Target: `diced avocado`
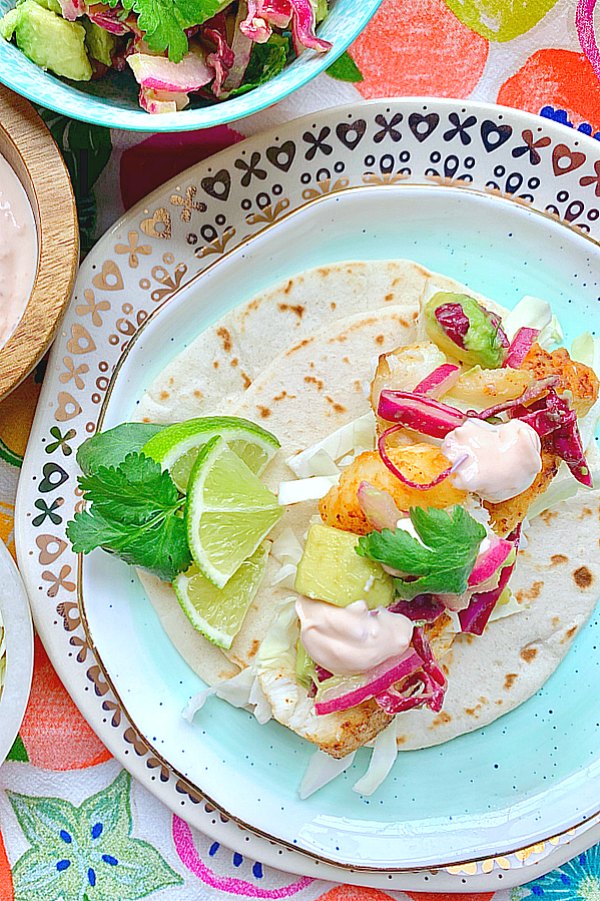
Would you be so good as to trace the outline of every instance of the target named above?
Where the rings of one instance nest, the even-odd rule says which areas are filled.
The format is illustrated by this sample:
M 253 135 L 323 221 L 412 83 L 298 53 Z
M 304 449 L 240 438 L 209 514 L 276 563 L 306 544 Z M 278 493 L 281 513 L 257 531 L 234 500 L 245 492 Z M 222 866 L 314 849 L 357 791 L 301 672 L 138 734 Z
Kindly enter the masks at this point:
M 18 9 L 10 9 L 0 20 L 0 34 L 5 40 L 10 41 L 15 30 L 19 15 Z
M 425 305 L 425 325 L 428 336 L 446 353 L 469 365 L 479 365 L 487 369 L 500 368 L 506 356 L 507 340 L 502 329 L 499 317 L 487 310 L 473 298 L 467 295 L 448 292 L 437 292 Z
M 296 651 L 296 673 L 297 681 L 306 688 L 310 688 L 311 683 L 316 679 L 316 671 L 314 662 L 307 653 L 302 642 L 298 639 Z
M 34 63 L 63 77 L 78 81 L 89 81 L 92 75 L 92 68 L 87 55 L 85 44 L 85 29 L 80 23 L 69 22 L 32 0 L 26 0 L 18 8 L 18 18 L 15 31 L 17 45 Z
M 61 16 L 62 16 L 62 9 L 60 3 L 56 0 L 35 0 L 39 5 Z M 21 5 L 26 0 L 17 0 L 17 6 Z
M 117 41 L 114 35 L 96 25 L 94 22 L 86 18 L 83 23 L 86 33 L 86 45 L 90 57 L 109 67 L 112 65 L 112 54 L 115 50 Z
M 394 595 L 393 580 L 378 563 L 357 555 L 355 549 L 358 543 L 358 536 L 321 524 L 313 524 L 309 530 L 303 554 L 297 569 L 294 589 L 307 597 L 344 607 L 358 600 L 364 600 L 369 608 L 391 605 Z

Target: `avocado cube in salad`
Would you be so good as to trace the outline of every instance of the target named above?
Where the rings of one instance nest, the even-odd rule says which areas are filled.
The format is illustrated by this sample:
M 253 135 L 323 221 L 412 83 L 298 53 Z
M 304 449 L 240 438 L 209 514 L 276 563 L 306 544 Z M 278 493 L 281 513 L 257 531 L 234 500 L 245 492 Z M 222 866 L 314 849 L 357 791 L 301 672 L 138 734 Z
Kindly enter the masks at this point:
M 364 600 L 369 609 L 391 605 L 394 597 L 393 580 L 378 563 L 357 555 L 358 535 L 317 523 L 310 526 L 303 555 L 298 565 L 294 588 L 306 597 L 344 607 L 359 600 Z

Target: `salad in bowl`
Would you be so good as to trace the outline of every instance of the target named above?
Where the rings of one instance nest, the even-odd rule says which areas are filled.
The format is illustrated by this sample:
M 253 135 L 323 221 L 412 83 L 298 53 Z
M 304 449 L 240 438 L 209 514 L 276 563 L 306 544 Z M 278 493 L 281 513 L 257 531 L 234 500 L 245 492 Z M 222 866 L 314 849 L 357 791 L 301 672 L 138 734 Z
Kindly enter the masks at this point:
M 67 527 L 74 551 L 87 554 L 101 547 L 137 567 L 140 579 L 173 644 L 208 686 L 182 713 L 193 722 L 211 695 L 252 712 L 261 724 L 274 719 L 317 748 L 299 791 L 306 797 L 349 767 L 358 748 L 372 747 L 370 766 L 353 788 L 364 796 L 373 793 L 390 773 L 398 753 L 439 744 L 492 722 L 528 699 L 546 682 L 595 608 L 598 576 L 598 457 L 594 439 L 599 410 L 599 344 L 587 333 L 565 348 L 559 323 L 546 302 L 527 296 L 511 311 L 450 279 L 405 260 L 339 263 L 302 273 L 233 310 L 199 336 L 152 382 L 137 408 L 138 419 L 89 438 L 77 452 L 85 507 Z
M 139 85 L 139 106 L 148 113 L 172 113 L 185 109 L 193 94 L 205 100 L 220 101 L 239 96 L 272 80 L 293 60 L 306 50 L 325 55 L 332 47 L 331 42 L 316 35 L 317 26 L 329 15 L 328 0 L 176 0 L 157 5 L 153 0 L 107 0 L 101 3 L 82 0 L 20 0 L 0 21 L 0 37 L 13 42 L 33 63 L 75 83 L 102 80 L 112 71 L 130 71 Z

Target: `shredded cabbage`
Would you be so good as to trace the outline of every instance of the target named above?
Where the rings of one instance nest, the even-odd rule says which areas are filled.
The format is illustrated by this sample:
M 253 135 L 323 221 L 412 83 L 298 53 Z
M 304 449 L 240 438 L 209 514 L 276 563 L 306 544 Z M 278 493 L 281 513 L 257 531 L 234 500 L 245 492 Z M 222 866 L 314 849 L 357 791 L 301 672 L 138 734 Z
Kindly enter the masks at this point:
M 540 333 L 537 340 L 541 347 L 548 350 L 560 344 L 563 340 L 563 333 L 559 321 L 552 311 L 549 303 L 541 298 L 527 295 L 522 298 L 513 309 L 503 320 L 504 330 L 511 341 L 521 327 L 538 329 Z
M 375 438 L 375 420 L 373 412 L 369 412 L 339 428 L 328 436 L 286 461 L 289 468 L 300 478 L 323 475 L 334 475 L 334 472 L 327 473 L 320 470 L 328 459 L 334 466 L 349 454 L 356 456 L 364 451 L 373 449 Z
M 366 772 L 353 786 L 353 790 L 359 794 L 366 796 L 372 795 L 380 786 L 388 776 L 395 762 L 398 753 L 397 740 L 398 729 L 399 725 L 395 716 L 390 723 L 374 740 L 370 762 Z
M 302 801 L 307 798 L 333 780 L 350 767 L 354 759 L 355 751 L 345 757 L 338 759 L 332 757 L 321 750 L 317 750 L 310 759 L 303 778 L 299 788 L 299 795 Z
M 298 564 L 303 554 L 303 549 L 294 532 L 290 527 L 286 527 L 274 541 L 271 547 L 271 556 L 277 560 L 280 564 Z
M 278 498 L 278 503 L 282 506 L 290 505 L 311 500 L 317 500 L 325 496 L 329 491 L 339 480 L 339 475 L 337 476 L 318 476 L 288 481 L 283 481 L 279 483 Z
M 217 683 L 203 690 L 191 698 L 182 713 L 183 718 L 191 723 L 195 715 L 204 705 L 209 697 L 214 695 L 226 701 L 234 707 L 250 709 L 260 724 L 268 722 L 272 715 L 271 707 L 259 684 L 254 667 L 247 667 L 235 676 Z

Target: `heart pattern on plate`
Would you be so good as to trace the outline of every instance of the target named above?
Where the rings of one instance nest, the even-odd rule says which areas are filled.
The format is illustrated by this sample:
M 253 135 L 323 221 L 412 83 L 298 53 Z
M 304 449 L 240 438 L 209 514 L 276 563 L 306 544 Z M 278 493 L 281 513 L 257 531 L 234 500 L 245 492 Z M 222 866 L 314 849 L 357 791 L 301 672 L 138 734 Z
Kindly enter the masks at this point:
M 505 124 L 497 124 L 490 120 L 484 120 L 481 124 L 480 130 L 483 143 L 487 153 L 496 150 L 509 140 L 513 132 L 512 126 Z
M 584 153 L 577 151 L 573 151 L 565 144 L 559 144 L 554 147 L 552 155 L 552 163 L 555 176 L 567 174 L 579 168 L 584 164 L 586 157 Z
M 157 209 L 150 217 L 142 220 L 140 227 L 148 237 L 170 240 L 172 233 L 172 222 L 170 214 L 166 208 L 162 207 Z
M 112 260 L 105 260 L 102 265 L 101 272 L 95 275 L 92 280 L 92 284 L 99 290 L 112 291 L 118 291 L 123 289 L 124 284 L 121 272 L 117 264 Z
M 86 328 L 79 323 L 74 323 L 71 328 L 71 337 L 67 343 L 67 348 L 71 354 L 77 355 L 86 354 L 95 350 L 96 346 L 95 342 Z
M 367 125 L 365 119 L 359 119 L 351 123 L 340 123 L 336 128 L 336 133 L 339 140 L 350 150 L 354 150 L 362 140 L 365 134 Z
M 201 180 L 201 186 L 206 193 L 213 198 L 224 202 L 228 200 L 231 188 L 231 176 L 227 170 L 221 169 L 213 176 L 207 176 Z
M 271 146 L 266 151 L 267 159 L 277 168 L 282 172 L 287 173 L 291 167 L 296 154 L 296 147 L 293 141 L 286 141 L 280 146 Z
M 420 143 L 426 140 L 435 130 L 439 124 L 440 118 L 438 114 L 433 112 L 425 115 L 418 113 L 411 113 L 408 119 L 409 127 L 413 135 Z

